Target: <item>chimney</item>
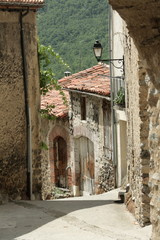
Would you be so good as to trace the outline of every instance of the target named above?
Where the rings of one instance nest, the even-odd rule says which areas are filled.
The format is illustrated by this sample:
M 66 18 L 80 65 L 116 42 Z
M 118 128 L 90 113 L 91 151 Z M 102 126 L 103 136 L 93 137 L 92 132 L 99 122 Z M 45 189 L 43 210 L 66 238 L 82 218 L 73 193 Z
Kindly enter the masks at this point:
M 67 77 L 71 75 L 71 72 L 67 71 L 65 72 L 64 73 L 65 77 Z

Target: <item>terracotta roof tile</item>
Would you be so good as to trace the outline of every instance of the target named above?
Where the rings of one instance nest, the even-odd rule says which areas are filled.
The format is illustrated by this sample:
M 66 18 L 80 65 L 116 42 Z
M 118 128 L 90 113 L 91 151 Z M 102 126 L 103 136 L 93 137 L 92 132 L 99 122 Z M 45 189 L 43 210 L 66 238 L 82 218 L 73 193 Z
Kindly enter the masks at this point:
M 67 116 L 68 114 L 68 106 L 65 105 L 62 99 L 62 97 L 59 92 L 60 91 L 57 91 L 53 89 L 54 90 L 52 90 L 45 95 L 41 96 L 41 109 L 47 109 L 45 108 L 49 105 L 55 105 L 55 108 L 52 108 L 51 115 L 55 115 L 57 117 L 62 118 Z M 66 91 L 64 91 L 65 95 L 67 99 L 68 101 L 69 99 L 69 93 Z
M 59 80 L 60 85 L 64 88 L 67 89 L 76 90 L 94 93 L 107 96 L 110 95 L 110 86 L 109 69 L 108 65 L 103 64 L 99 64 L 83 71 L 73 74 L 67 77 L 65 77 Z
M 85 70 L 63 78 L 59 80 L 60 85 L 65 88 L 68 89 L 75 89 L 81 91 L 89 92 L 98 94 L 106 96 L 110 95 L 110 86 L 109 71 L 109 67 L 101 64 Z M 62 118 L 67 116 L 68 114 L 68 108 L 63 102 L 62 97 L 59 93 L 59 91 L 53 90 L 52 90 L 45 95 L 41 97 L 41 109 L 45 109 L 48 105 L 55 105 L 55 108 L 52 109 L 51 114 L 55 115 L 57 117 Z M 69 92 L 64 90 L 64 92 L 68 101 L 69 101 Z
M 4 5 L 9 6 L 33 6 L 37 7 L 35 6 L 40 6 L 44 4 L 44 0 L 0 0 L 0 6 L 6 6 Z

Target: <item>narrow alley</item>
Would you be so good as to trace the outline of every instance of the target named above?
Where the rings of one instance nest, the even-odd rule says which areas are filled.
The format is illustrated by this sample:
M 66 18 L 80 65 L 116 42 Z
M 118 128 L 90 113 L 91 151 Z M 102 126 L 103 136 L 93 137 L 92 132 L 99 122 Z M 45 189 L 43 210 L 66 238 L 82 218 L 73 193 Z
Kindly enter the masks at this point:
M 117 240 L 149 240 L 151 233 L 151 226 L 149 226 L 142 228 L 137 224 L 134 218 L 126 209 L 124 204 L 115 202 L 118 198 L 118 189 L 99 195 L 78 197 L 62 199 L 50 201 L 22 201 L 10 202 L 0 206 L 0 240 L 46 240 L 44 239 L 53 240 L 79 240 L 77 239 L 86 240 L 108 240 L 112 239 Z

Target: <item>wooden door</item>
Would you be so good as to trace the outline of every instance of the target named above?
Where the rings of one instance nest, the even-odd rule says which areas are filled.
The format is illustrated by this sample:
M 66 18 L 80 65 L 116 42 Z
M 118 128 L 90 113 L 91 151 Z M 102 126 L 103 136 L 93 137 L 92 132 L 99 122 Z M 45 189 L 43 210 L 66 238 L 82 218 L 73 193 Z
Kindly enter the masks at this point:
M 66 188 L 68 184 L 67 183 L 66 169 L 67 167 L 67 145 L 65 141 L 62 137 L 57 137 L 54 142 L 54 154 L 55 172 L 55 182 L 57 187 L 59 187 Z
M 95 193 L 94 182 L 94 147 L 93 142 L 91 142 L 88 138 L 84 137 L 81 137 L 80 140 L 80 170 L 81 174 L 80 183 L 80 189 L 83 194 L 89 194 L 91 195 Z

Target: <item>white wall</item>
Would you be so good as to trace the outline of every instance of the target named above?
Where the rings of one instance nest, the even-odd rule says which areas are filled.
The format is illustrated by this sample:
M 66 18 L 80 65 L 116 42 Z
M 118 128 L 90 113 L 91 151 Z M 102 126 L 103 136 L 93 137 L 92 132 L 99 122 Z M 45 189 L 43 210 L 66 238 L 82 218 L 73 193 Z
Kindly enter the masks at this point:
M 124 54 L 123 41 L 124 36 L 123 29 L 123 21 L 122 19 L 116 11 L 112 11 L 111 29 L 111 58 L 114 59 L 122 59 Z M 115 68 L 111 68 L 113 69 L 112 74 L 113 72 L 113 76 L 121 76 L 122 74 L 123 73 L 119 70 Z M 118 66 L 118 62 L 115 62 L 115 65 Z
M 112 114 L 113 114 L 112 119 L 114 132 L 113 130 L 114 138 L 113 144 L 114 152 L 114 160 L 116 167 L 116 183 L 119 188 L 122 184 L 122 181 L 127 173 L 126 151 L 126 145 L 127 140 L 126 131 L 126 118 L 125 109 L 121 109 L 117 108 L 114 107 Z M 110 26 L 111 34 L 111 58 L 114 59 L 123 59 L 124 51 L 124 37 L 125 39 L 124 30 L 124 23 L 122 19 L 116 11 L 112 11 L 111 16 L 111 22 Z M 114 99 L 117 94 L 118 91 L 121 86 L 125 87 L 125 81 L 121 79 L 117 79 L 117 77 L 121 77 L 123 76 L 123 72 L 116 68 L 111 64 L 111 68 L 112 84 L 112 98 Z M 115 66 L 119 67 L 118 62 L 115 61 Z M 113 102 L 113 107 L 115 104 L 113 100 Z

